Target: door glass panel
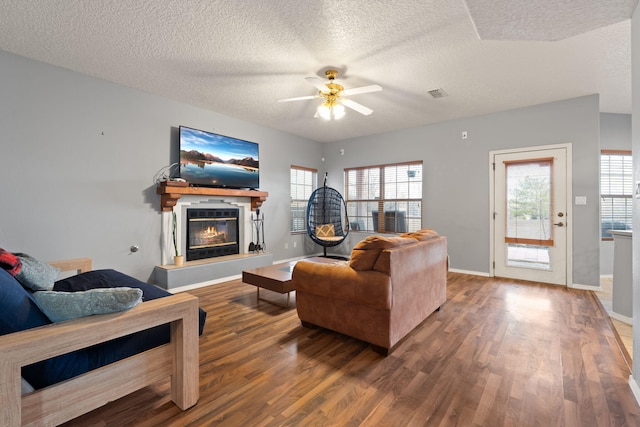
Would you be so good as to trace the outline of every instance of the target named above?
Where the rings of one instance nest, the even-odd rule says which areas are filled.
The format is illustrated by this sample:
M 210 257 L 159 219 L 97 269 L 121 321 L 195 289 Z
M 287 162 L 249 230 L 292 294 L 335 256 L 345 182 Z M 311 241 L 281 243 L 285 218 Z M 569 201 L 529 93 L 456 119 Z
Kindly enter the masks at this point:
M 505 243 L 507 247 L 507 257 L 506 264 L 511 267 L 522 267 L 547 270 L 551 268 L 550 264 L 549 247 L 553 246 L 552 201 L 552 159 L 539 159 L 522 162 L 505 162 L 506 176 L 506 222 Z

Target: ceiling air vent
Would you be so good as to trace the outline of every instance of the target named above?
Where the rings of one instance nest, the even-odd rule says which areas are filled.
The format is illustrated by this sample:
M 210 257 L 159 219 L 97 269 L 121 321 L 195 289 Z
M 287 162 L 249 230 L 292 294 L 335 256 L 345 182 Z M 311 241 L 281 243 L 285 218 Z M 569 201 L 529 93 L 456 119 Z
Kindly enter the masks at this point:
M 435 99 L 446 97 L 449 95 L 442 89 L 440 88 L 436 89 L 426 91 Z

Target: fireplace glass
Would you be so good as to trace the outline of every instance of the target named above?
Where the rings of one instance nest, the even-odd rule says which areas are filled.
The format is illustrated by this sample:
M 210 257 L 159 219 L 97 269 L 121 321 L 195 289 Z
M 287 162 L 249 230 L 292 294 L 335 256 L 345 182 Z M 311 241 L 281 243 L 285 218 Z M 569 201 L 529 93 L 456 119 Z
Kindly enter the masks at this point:
M 187 228 L 186 257 L 187 261 L 202 259 L 235 254 L 239 254 L 238 229 L 238 209 L 227 208 L 223 209 L 187 209 Z

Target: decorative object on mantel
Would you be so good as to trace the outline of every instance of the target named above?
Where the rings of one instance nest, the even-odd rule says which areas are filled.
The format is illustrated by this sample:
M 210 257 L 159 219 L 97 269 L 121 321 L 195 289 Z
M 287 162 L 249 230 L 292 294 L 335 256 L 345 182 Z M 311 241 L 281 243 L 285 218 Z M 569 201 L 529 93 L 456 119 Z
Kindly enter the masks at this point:
M 260 211 L 258 208 L 256 211 L 256 219 L 251 213 L 251 218 L 254 231 L 255 229 L 255 243 L 253 240 L 253 236 L 249 246 L 248 251 L 253 253 L 266 252 L 266 244 L 264 240 L 264 213 L 261 219 L 260 216 Z
M 172 179 L 171 174 L 173 172 L 171 172 L 173 168 L 179 166 L 179 162 L 175 162 L 171 164 L 163 167 L 154 175 L 154 183 L 157 184 L 161 182 L 166 182 L 171 180 Z
M 175 206 L 182 195 L 220 196 L 233 197 L 246 197 L 251 199 L 251 210 L 259 209 L 268 196 L 268 192 L 255 190 L 247 190 L 220 188 L 179 186 L 168 184 L 180 181 L 163 181 L 156 189 L 156 193 L 161 195 L 161 211 L 172 211 Z
M 175 254 L 174 259 L 174 264 L 177 266 L 182 266 L 184 262 L 184 256 L 179 254 L 177 242 L 177 220 L 175 210 L 172 213 L 172 239 L 174 247 Z

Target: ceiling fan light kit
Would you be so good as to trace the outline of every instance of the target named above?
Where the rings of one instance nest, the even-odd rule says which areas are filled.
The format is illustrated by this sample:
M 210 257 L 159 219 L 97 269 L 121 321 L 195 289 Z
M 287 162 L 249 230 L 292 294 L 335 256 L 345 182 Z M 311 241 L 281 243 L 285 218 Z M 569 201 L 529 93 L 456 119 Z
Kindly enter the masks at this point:
M 343 105 L 339 101 L 333 100 L 327 100 L 318 107 L 317 111 L 317 115 L 321 118 L 327 120 L 331 120 L 332 118 L 338 120 L 345 116 L 345 109 Z
M 304 79 L 310 83 L 318 89 L 318 94 L 314 96 L 309 96 L 281 99 L 277 101 L 284 102 L 304 100 L 319 98 L 324 98 L 324 100 L 318 108 L 314 117 L 320 117 L 326 120 L 336 119 L 340 119 L 344 117 L 346 113 L 345 107 L 350 108 L 364 115 L 369 115 L 374 111 L 366 107 L 342 96 L 358 95 L 357 94 L 380 91 L 383 89 L 378 85 L 371 85 L 345 90 L 343 86 L 334 82 L 338 74 L 337 70 L 330 69 L 324 72 L 330 83 L 325 83 L 316 77 L 308 77 Z

